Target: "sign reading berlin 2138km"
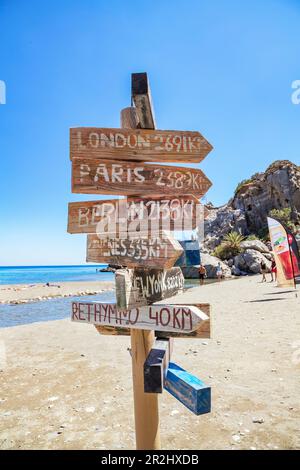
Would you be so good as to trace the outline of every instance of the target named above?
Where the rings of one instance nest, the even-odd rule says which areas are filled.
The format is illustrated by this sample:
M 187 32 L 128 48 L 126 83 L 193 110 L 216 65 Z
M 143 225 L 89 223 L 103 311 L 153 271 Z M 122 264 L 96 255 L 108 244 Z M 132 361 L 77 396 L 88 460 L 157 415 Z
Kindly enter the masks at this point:
M 195 229 L 203 220 L 207 211 L 204 206 L 200 204 L 196 198 L 192 196 L 188 196 L 170 197 L 166 196 L 159 199 L 154 197 L 148 198 L 144 198 L 134 197 L 122 199 L 75 202 L 69 203 L 68 212 L 68 233 L 109 233 L 127 238 L 128 232 L 143 231 L 156 232 L 162 230 L 182 231 Z

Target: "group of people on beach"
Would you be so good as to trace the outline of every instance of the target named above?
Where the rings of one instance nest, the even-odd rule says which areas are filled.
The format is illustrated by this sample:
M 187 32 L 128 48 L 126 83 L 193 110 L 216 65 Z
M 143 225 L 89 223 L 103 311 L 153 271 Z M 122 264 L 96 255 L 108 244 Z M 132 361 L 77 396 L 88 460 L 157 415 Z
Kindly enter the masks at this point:
M 270 282 L 276 281 L 277 279 L 277 270 L 276 263 L 274 259 L 272 259 L 272 261 L 270 271 L 267 267 L 265 262 L 261 260 L 260 269 L 262 276 L 262 281 L 260 282 L 267 282 L 266 276 L 267 272 L 271 274 L 271 278 Z M 205 278 L 207 277 L 207 273 L 206 269 L 204 265 L 200 264 L 199 268 L 198 269 L 199 277 L 199 281 L 200 285 L 203 285 L 204 283 Z M 223 276 L 223 272 L 220 261 L 216 268 L 216 276 L 219 282 L 223 279 L 224 275 Z
M 198 269 L 200 286 L 204 284 L 204 280 L 207 276 L 207 272 L 205 266 L 201 264 L 200 265 Z M 219 262 L 216 268 L 216 276 L 219 282 L 221 281 L 224 276 L 223 275 L 223 271 L 221 265 L 221 263 Z

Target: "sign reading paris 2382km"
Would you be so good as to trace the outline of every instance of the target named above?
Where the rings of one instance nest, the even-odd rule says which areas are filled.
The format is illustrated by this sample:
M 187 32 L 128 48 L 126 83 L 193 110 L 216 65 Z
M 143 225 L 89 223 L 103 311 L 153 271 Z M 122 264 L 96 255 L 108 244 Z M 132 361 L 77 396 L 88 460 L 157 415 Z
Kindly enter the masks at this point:
M 142 161 L 181 162 L 201 162 L 212 149 L 211 145 L 199 132 L 189 131 L 179 131 L 136 129 L 87 128 L 70 128 L 70 156 L 72 161 L 74 158 L 97 159 L 101 158 L 105 159 Z

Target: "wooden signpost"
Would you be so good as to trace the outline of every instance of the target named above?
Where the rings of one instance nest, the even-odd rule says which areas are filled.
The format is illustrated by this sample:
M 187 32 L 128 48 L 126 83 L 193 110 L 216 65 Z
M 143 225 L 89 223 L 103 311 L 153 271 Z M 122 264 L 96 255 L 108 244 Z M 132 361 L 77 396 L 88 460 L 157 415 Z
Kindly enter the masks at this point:
M 198 308 L 207 315 L 208 319 L 202 321 L 197 329 L 189 333 L 184 332 L 165 332 L 155 331 L 155 336 L 162 339 L 165 338 L 172 338 L 195 339 L 209 339 L 211 336 L 211 322 L 210 318 L 211 314 L 210 308 L 210 304 L 193 304 Z M 97 331 L 102 335 L 125 336 L 130 335 L 132 330 L 128 328 L 124 327 L 114 326 L 104 326 L 96 326 Z M 180 300 L 176 305 L 181 305 Z
M 189 305 L 173 305 L 157 304 L 126 310 L 118 309 L 116 304 L 106 304 L 98 302 L 83 302 L 72 302 L 72 312 L 71 317 L 72 321 L 88 323 L 96 325 L 121 326 L 137 329 L 152 330 L 171 332 L 190 333 L 197 329 L 203 321 L 208 320 L 208 316 L 197 307 Z
M 195 229 L 198 224 L 202 222 L 207 213 L 203 205 L 201 205 L 196 197 L 192 196 L 173 196 L 169 197 L 161 197 L 160 200 L 155 197 L 148 198 L 136 197 L 98 201 L 74 202 L 68 204 L 68 233 L 85 233 L 89 234 L 106 232 L 107 233 L 124 234 L 127 239 L 127 232 L 140 231 L 146 226 L 153 232 L 154 227 L 157 231 L 164 230 L 190 230 Z M 102 230 L 97 230 L 98 224 L 102 224 Z
M 141 306 L 151 304 L 173 296 L 183 291 L 184 283 L 184 277 L 180 267 L 173 267 L 169 269 L 147 269 L 141 267 L 133 269 L 126 269 L 118 270 L 115 275 L 116 281 L 116 294 L 117 304 L 119 308 L 130 308 L 133 306 Z
M 95 234 L 87 236 L 87 256 L 86 260 L 89 262 L 108 263 L 115 265 L 126 266 L 130 268 L 143 265 L 149 268 L 171 268 L 183 252 L 183 249 L 178 241 L 174 239 L 170 233 L 164 232 L 157 232 L 154 236 L 146 232 L 133 232 L 128 238 L 108 237 L 102 237 Z
M 129 127 L 140 127 L 143 129 L 155 129 L 156 125 L 155 120 L 149 81 L 146 73 L 136 73 L 132 74 L 131 89 L 131 98 L 137 112 L 138 119 L 136 124 Z
M 103 161 L 107 159 L 126 161 L 173 162 L 191 162 L 196 163 L 201 161 L 213 148 L 199 132 L 177 131 L 165 131 L 138 129 L 123 129 L 87 128 L 74 128 L 70 130 L 70 156 L 71 160 L 81 159 Z
M 165 383 L 168 368 L 171 357 L 173 345 L 173 339 L 161 338 L 163 339 L 156 339 L 152 348 L 145 362 L 144 367 L 144 389 L 145 393 L 162 393 Z
M 208 190 L 211 186 L 211 183 L 201 170 L 198 169 L 141 163 L 108 160 L 88 159 L 75 158 L 72 162 L 72 193 L 95 194 L 136 195 L 150 195 L 166 194 L 183 195 L 190 194 L 201 198 Z
M 72 162 L 72 192 L 77 193 L 123 195 L 126 199 L 118 199 L 70 203 L 68 213 L 68 233 L 87 233 L 87 261 L 111 263 L 126 267 L 116 272 L 116 304 L 106 304 L 99 302 L 72 302 L 72 321 L 93 324 L 101 335 L 130 335 L 136 436 L 136 449 L 160 449 L 158 396 L 164 388 L 195 414 L 210 412 L 210 388 L 175 364 L 170 363 L 173 338 L 210 338 L 210 306 L 206 304 L 188 304 L 165 302 L 168 298 L 181 292 L 184 281 L 181 269 L 172 266 L 183 251 L 180 245 L 169 232 L 195 229 L 206 215 L 198 200 L 211 187 L 211 183 L 200 169 L 156 164 L 175 162 L 201 162 L 213 148 L 199 132 L 156 130 L 154 114 L 147 74 L 132 74 L 132 101 L 135 106 L 121 110 L 121 128 L 74 128 L 70 130 L 70 155 Z
M 164 383 L 164 388 L 191 411 L 197 415 L 208 413 L 211 411 L 211 388 L 206 385 L 199 379 L 186 371 L 174 363 L 170 363 L 166 375 Z

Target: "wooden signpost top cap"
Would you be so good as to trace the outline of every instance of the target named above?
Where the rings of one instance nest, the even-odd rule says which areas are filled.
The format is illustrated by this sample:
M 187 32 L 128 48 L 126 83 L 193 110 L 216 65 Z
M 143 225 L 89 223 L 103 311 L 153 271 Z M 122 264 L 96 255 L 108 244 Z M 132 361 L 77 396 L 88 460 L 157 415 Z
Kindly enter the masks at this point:
M 136 107 L 140 123 L 137 127 L 141 127 L 145 129 L 155 129 L 156 127 L 154 112 L 151 95 L 150 86 L 148 78 L 147 73 L 133 73 L 131 76 L 131 94 L 132 100 Z

